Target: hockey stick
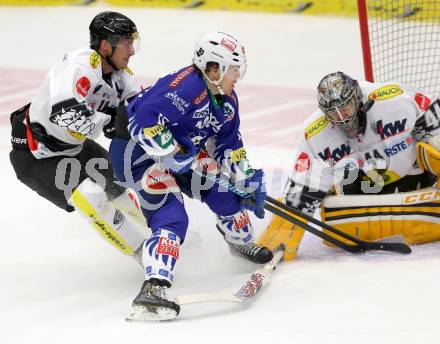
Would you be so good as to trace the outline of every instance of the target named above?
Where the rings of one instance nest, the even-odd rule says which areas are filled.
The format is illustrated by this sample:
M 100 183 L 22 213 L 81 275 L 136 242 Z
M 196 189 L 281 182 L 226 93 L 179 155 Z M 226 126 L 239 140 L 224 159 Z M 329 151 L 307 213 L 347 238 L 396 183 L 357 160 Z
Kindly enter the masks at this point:
M 258 294 L 261 289 L 268 284 L 272 273 L 275 269 L 278 263 L 282 260 L 284 253 L 284 249 L 280 248 L 274 255 L 273 259 L 262 268 L 255 270 L 251 275 L 241 286 L 238 291 L 232 294 L 213 293 L 203 294 L 194 294 L 177 296 L 177 303 L 180 305 L 209 302 L 222 302 L 243 303 L 251 301 L 256 294 Z
M 349 252 L 355 253 L 373 250 L 390 251 L 405 254 L 411 253 L 411 248 L 406 244 L 399 242 L 376 242 L 364 241 L 352 236 L 329 225 L 286 204 L 279 201 L 271 196 L 267 196 L 265 203 L 264 208 L 285 219 L 303 228 L 309 232 Z M 286 211 L 321 227 L 339 236 L 349 240 L 357 245 L 349 245 L 331 236 L 308 225 L 294 217 L 283 211 L 280 208 Z
M 384 242 L 374 242 L 364 241 L 354 237 L 316 219 L 282 203 L 268 195 L 264 204 L 264 208 L 288 221 L 321 238 L 346 251 L 353 253 L 358 253 L 373 250 L 377 250 L 395 252 L 405 254 L 411 253 L 410 247 L 404 243 Z M 227 177 L 220 172 L 216 175 L 205 173 L 196 168 L 192 171 L 200 177 L 204 178 L 232 192 L 245 199 L 252 198 L 252 195 L 230 183 L 228 178 L 222 178 L 222 176 Z M 350 245 L 345 243 L 338 239 L 311 226 L 286 213 L 286 211 L 326 229 L 331 232 L 351 241 L 356 245 Z

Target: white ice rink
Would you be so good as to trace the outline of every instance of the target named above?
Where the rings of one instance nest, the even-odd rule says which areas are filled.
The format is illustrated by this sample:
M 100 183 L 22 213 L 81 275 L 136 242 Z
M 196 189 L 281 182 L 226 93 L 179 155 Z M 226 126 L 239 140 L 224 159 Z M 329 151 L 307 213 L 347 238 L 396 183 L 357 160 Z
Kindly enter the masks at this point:
M 266 343 L 438 343 L 440 248 L 438 243 L 415 247 L 409 256 L 376 252 L 357 256 L 326 247 L 316 238 L 306 234 L 297 260 L 279 265 L 270 284 L 249 308 L 232 305 L 206 304 L 183 307 L 179 318 L 173 322 L 148 324 L 126 323 L 124 319 L 143 280 L 142 270 L 132 259 L 125 257 L 101 239 L 89 225 L 75 213 L 66 214 L 17 181 L 9 161 L 10 140 L 8 114 L 28 101 L 49 67 L 60 59 L 65 52 L 87 44 L 89 21 L 102 7 L 22 8 L 0 8 L 0 176 L 1 184 L 0 246 L 0 344 L 95 343 Z M 241 102 L 242 131 L 254 166 L 268 169 L 270 195 L 278 196 L 288 173 L 295 141 L 301 133 L 297 128 L 314 108 L 314 87 L 324 74 L 339 70 L 361 79 L 363 74 L 357 21 L 348 19 L 238 13 L 164 10 L 118 9 L 136 22 L 142 37 L 142 51 L 132 59 L 131 66 L 147 83 L 165 73 L 190 63 L 193 45 L 204 33 L 219 29 L 237 35 L 246 47 L 249 62 L 247 75 L 238 91 Z M 182 249 L 175 284 L 170 292 L 174 295 L 213 291 L 234 292 L 257 266 L 229 255 L 226 245 L 216 231 L 213 217 L 204 205 L 188 200 L 187 204 L 190 218 L 187 240 Z M 270 219 L 268 215 L 264 221 L 253 221 L 259 234 Z

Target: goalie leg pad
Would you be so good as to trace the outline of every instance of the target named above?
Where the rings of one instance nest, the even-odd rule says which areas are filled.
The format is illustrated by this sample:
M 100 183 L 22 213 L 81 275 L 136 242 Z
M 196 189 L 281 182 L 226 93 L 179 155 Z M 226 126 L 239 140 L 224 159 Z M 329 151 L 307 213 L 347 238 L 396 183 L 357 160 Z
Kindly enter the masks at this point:
M 284 245 L 284 255 L 283 259 L 287 262 L 296 258 L 298 249 L 304 234 L 304 229 L 301 228 L 276 215 L 273 215 L 272 220 L 257 240 L 258 245 L 267 247 L 273 251 L 277 249 L 280 245 Z
M 417 162 L 420 167 L 424 170 L 432 173 L 437 176 L 440 176 L 440 152 L 436 148 L 429 144 L 422 142 L 417 142 L 416 147 Z
M 392 206 L 364 207 L 360 206 L 345 208 L 322 208 L 322 220 L 326 223 L 346 233 L 362 240 L 373 241 L 395 235 L 403 235 L 409 244 L 421 244 L 440 240 L 440 203 L 423 203 L 410 206 Z M 333 236 L 349 244 L 353 244 L 352 242 L 324 230 L 328 234 Z
M 132 254 L 134 250 L 141 246 L 147 236 L 147 233 L 142 233 L 121 211 L 114 207 L 112 203 L 108 201 L 106 194 L 103 188 L 89 179 L 85 179 L 74 191 L 69 201 L 82 216 L 89 220 L 92 225 L 104 238 L 108 242 L 119 250 L 128 255 Z

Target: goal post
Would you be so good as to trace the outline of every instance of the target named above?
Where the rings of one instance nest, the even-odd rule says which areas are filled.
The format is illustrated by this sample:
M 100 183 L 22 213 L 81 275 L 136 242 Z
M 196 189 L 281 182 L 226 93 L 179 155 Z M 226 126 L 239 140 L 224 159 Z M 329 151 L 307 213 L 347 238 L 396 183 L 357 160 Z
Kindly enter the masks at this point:
M 365 78 L 369 81 L 384 82 L 395 80 L 440 95 L 440 0 L 357 0 L 362 46 Z

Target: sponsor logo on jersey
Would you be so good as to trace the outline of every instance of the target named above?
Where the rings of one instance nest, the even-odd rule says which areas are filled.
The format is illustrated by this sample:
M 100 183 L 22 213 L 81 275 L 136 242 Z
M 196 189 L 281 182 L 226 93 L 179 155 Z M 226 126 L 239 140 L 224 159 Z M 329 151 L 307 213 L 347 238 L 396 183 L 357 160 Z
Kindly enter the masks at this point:
M 364 156 L 366 161 L 370 160 L 374 158 L 375 159 L 383 159 L 383 157 L 379 152 L 377 149 L 373 149 L 373 151 L 367 152 L 365 152 Z M 360 163 L 359 166 L 362 166 Z
M 351 153 L 351 147 L 346 145 L 347 144 L 343 144 L 339 147 L 338 147 L 331 151 L 329 146 L 322 152 L 317 153 L 321 158 L 324 161 L 328 161 L 337 162 L 343 158 Z
M 99 65 L 101 61 L 101 58 L 99 54 L 95 51 L 90 55 L 89 63 L 90 61 L 90 66 L 94 69 L 96 69 Z
M 431 100 L 426 96 L 420 93 L 416 93 L 415 98 L 415 100 L 419 107 L 422 111 L 426 111 L 428 108 L 431 102 Z
M 125 72 L 130 75 L 134 75 L 133 71 L 128 67 L 126 67 L 122 70 Z
M 186 110 L 191 105 L 183 99 L 174 91 L 175 92 L 169 92 L 164 96 L 167 98 L 171 100 L 173 105 L 178 109 L 181 114 L 185 114 Z
M 405 131 L 405 128 L 407 120 L 406 118 L 402 120 L 398 120 L 393 123 L 389 123 L 383 124 L 382 120 L 379 120 L 376 124 L 376 130 L 377 134 L 379 134 L 382 139 L 383 140 L 389 137 L 396 135 Z
M 306 128 L 305 133 L 305 139 L 308 139 L 317 134 L 325 128 L 329 123 L 328 119 L 324 116 L 322 116 L 316 120 Z
M 84 77 L 79 78 L 76 83 L 76 89 L 77 93 L 83 97 L 86 97 L 87 94 L 90 89 L 91 85 L 90 81 L 87 77 L 83 76 Z
M 234 52 L 237 46 L 235 43 L 225 38 L 223 38 L 220 44 L 232 52 Z
M 150 194 L 166 194 L 170 192 L 179 192 L 180 190 L 173 176 L 167 172 L 159 169 L 157 164 L 153 164 L 144 174 L 141 180 L 141 183 L 143 190 Z
M 161 134 L 157 135 L 153 138 L 158 144 L 161 148 L 165 149 L 169 147 L 173 142 L 173 136 L 171 132 L 166 128 Z
M 196 119 L 204 118 L 210 114 L 209 103 L 207 103 L 201 108 L 195 111 L 194 112 L 192 117 Z
M 174 88 L 178 86 L 182 80 L 190 74 L 194 69 L 192 66 L 185 69 L 174 78 L 169 85 L 170 87 Z
M 208 94 L 206 89 L 204 89 L 200 95 L 195 98 L 193 102 L 195 105 L 199 105 L 207 96 Z
M 164 131 L 165 127 L 166 126 L 162 125 L 159 124 L 152 127 L 144 128 L 143 131 L 144 135 L 149 138 L 152 138 L 157 135 Z
M 242 147 L 238 149 L 231 152 L 231 159 L 233 163 L 235 163 L 244 159 L 246 159 L 246 150 Z
M 209 116 L 207 116 L 196 123 L 195 126 L 198 129 L 203 130 L 201 129 L 212 127 L 212 128 L 214 132 L 218 132 L 222 126 L 217 119 L 212 113 L 209 113 Z
M 302 152 L 298 157 L 298 159 L 294 167 L 297 172 L 305 172 L 309 170 L 311 165 L 311 163 L 308 154 L 304 152 Z
M 224 114 L 225 118 L 226 116 L 225 122 L 229 122 L 230 121 L 234 118 L 235 114 L 235 112 L 234 108 L 229 102 L 225 102 L 223 106 Z
M 384 151 L 387 156 L 390 157 L 397 154 L 402 151 L 408 149 L 406 148 L 410 147 L 413 142 L 413 141 L 412 137 L 408 137 L 404 140 L 400 141 L 400 142 L 395 144 L 388 148 L 385 148 Z
M 179 245 L 177 241 L 164 237 L 160 237 L 158 244 L 157 251 L 158 254 L 162 254 L 169 255 L 177 259 L 179 258 Z
M 404 93 L 404 91 L 397 85 L 387 85 L 375 90 L 369 94 L 368 98 L 375 101 L 379 101 L 389 99 Z
M 144 135 L 150 139 L 153 139 L 161 148 L 165 149 L 169 147 L 173 142 L 173 136 L 169 129 L 162 125 L 159 124 L 152 127 L 144 128 L 143 131 Z

